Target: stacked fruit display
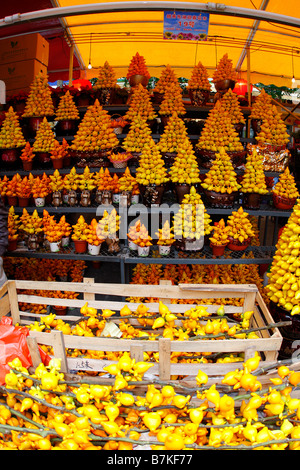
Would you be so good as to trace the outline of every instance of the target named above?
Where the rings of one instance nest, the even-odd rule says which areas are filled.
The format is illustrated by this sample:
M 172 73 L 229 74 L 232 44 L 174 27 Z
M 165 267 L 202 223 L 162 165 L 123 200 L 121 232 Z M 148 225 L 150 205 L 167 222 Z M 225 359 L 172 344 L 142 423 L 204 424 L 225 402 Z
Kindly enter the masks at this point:
M 132 154 L 137 154 L 139 155 L 142 151 L 146 143 L 148 144 L 153 141 L 152 137 L 151 130 L 145 119 L 138 115 L 132 120 L 129 131 L 122 143 L 122 146 L 124 150 Z
M 223 255 L 224 253 L 225 248 L 229 242 L 228 231 L 229 233 L 229 226 L 226 226 L 225 223 L 224 219 L 222 219 L 218 222 L 214 223 L 212 236 L 209 238 L 212 249 L 214 255 L 219 256 Z
M 179 115 L 185 115 L 186 111 L 183 101 L 181 88 L 178 82 L 174 82 L 167 85 L 165 89 L 163 98 L 159 108 L 159 112 L 160 116 L 168 118 L 172 115 L 174 111 Z M 165 123 L 166 125 L 167 119 Z
M 11 105 L 5 115 L 4 121 L 2 123 L 0 133 L 0 149 L 15 149 L 19 148 L 24 147 L 26 143 L 21 127 L 19 123 L 19 119 L 17 114 L 14 110 Z
M 48 163 L 51 161 L 50 156 L 51 152 L 54 148 L 56 139 L 54 134 L 49 123 L 45 116 L 41 122 L 37 131 L 35 140 L 33 144 L 33 150 L 37 155 L 39 159 L 42 163 Z
M 93 87 L 96 92 L 97 97 L 102 105 L 106 105 L 111 103 L 113 100 L 114 89 L 118 88 L 116 75 L 115 71 L 111 65 L 106 60 L 103 66 L 100 66 L 99 68 L 97 80 Z
M 163 96 L 163 95 L 168 87 L 173 84 L 177 85 L 178 83 L 178 79 L 174 71 L 170 65 L 168 64 L 162 71 L 158 81 L 157 82 L 153 91 L 154 95 L 157 94 Z
M 138 250 L 138 255 L 142 257 L 148 257 L 152 243 L 152 239 L 145 225 L 140 221 L 142 220 L 137 220 L 134 224 L 129 226 L 129 230 L 127 235 L 130 249 L 133 250 Z
M 23 117 L 36 117 L 53 116 L 55 111 L 51 95 L 51 91 L 48 83 L 47 76 L 42 74 L 38 74 L 34 79 L 30 87 L 30 91 L 27 99 Z
M 183 120 L 178 115 L 175 110 L 170 117 L 165 127 L 163 132 L 157 145 L 165 160 L 166 164 L 170 164 L 173 163 L 175 157 L 179 147 L 188 137 L 187 129 Z
M 9 207 L 7 224 L 8 234 L 8 251 L 13 251 L 17 248 L 17 244 L 19 236 L 19 227 L 20 223 L 19 216 L 16 214 L 13 206 Z
M 194 186 L 192 186 L 189 193 L 184 196 L 179 209 L 174 216 L 174 233 L 176 240 L 176 245 L 181 249 L 185 251 L 197 251 L 201 249 L 203 245 L 205 235 L 209 235 L 213 228 L 211 225 L 211 220 L 209 215 L 206 210 L 200 195 L 197 192 Z
M 227 226 L 229 226 L 228 234 L 229 240 L 228 248 L 235 251 L 242 251 L 248 247 L 251 242 L 251 238 L 255 236 L 252 225 L 248 217 L 248 213 L 244 211 L 241 206 L 237 211 L 233 211 L 231 215 L 228 218 L 227 222 Z
M 259 133 L 256 136 L 256 140 L 262 145 L 266 144 L 272 148 L 276 150 L 281 148 L 285 148 L 287 143 L 289 142 L 289 135 L 287 131 L 286 125 L 283 120 L 281 114 L 277 109 L 276 106 L 273 106 L 269 109 L 265 110 L 265 114 L 263 118 Z
M 171 227 L 170 224 L 169 220 L 166 220 L 161 228 L 157 230 L 159 231 L 154 234 L 158 237 L 157 244 L 159 248 L 159 254 L 163 256 L 165 256 L 169 255 L 171 248 L 175 241 L 174 232 L 174 227 Z
M 202 186 L 204 188 L 207 201 L 210 206 L 215 207 L 232 207 L 241 185 L 237 183 L 236 173 L 235 172 L 230 158 L 223 147 L 221 147 L 214 160 L 211 167 L 205 177 Z
M 93 105 L 89 106 L 82 120 L 79 125 L 78 130 L 70 147 L 78 158 L 78 166 L 82 166 L 87 164 L 91 166 L 98 166 L 97 163 L 102 156 L 102 160 L 108 151 L 109 154 L 113 148 L 117 146 L 119 142 L 113 129 L 111 126 L 111 121 L 108 113 L 100 104 L 98 99 L 96 99 Z
M 246 208 L 251 209 L 255 209 L 259 208 L 261 197 L 261 195 L 268 193 L 263 166 L 262 160 L 262 156 L 258 154 L 254 148 L 253 151 L 247 155 L 245 167 L 245 171 L 243 177 L 241 181 L 241 186 L 240 190 L 244 195 L 244 204 Z
M 213 74 L 213 82 L 218 92 L 226 92 L 230 88 L 234 89 L 234 85 L 237 78 L 237 74 L 233 67 L 232 59 L 229 59 L 228 54 L 224 54 L 222 58 L 218 61 L 217 67 Z
M 152 105 L 149 92 L 142 84 L 138 84 L 133 90 L 130 100 L 128 111 L 126 112 L 125 117 L 128 121 L 132 122 L 135 117 L 140 116 L 147 121 L 150 121 L 156 118 L 157 116 Z
M 266 111 L 270 110 L 272 107 L 272 97 L 262 89 L 260 93 L 255 99 L 252 106 L 250 116 L 251 120 L 263 120 L 266 115 Z
M 143 202 L 147 205 L 156 204 L 160 204 L 164 189 L 165 184 L 169 181 L 168 175 L 161 155 L 157 146 L 154 142 L 151 141 L 145 144 L 139 159 L 139 165 L 136 171 L 136 180 L 139 185 L 139 188 L 143 198 Z
M 55 115 L 55 120 L 60 121 L 70 120 L 74 120 L 79 119 L 79 112 L 75 104 L 73 96 L 71 95 L 69 90 L 67 90 L 65 94 L 61 96 Z
M 35 155 L 33 151 L 33 149 L 30 143 L 31 142 L 26 142 L 25 146 L 22 150 L 20 158 L 23 164 L 23 169 L 26 171 L 30 171 L 32 170 L 33 162 Z
M 169 172 L 170 180 L 174 183 L 176 192 L 177 194 L 178 202 L 181 203 L 183 196 L 190 191 L 191 185 L 195 185 L 200 183 L 200 173 L 196 157 L 191 143 L 187 136 L 178 145 L 175 158 Z
M 188 82 L 188 89 L 192 104 L 197 106 L 201 106 L 205 104 L 208 100 L 210 94 L 211 86 L 210 82 L 208 78 L 208 73 L 206 67 L 199 61 L 194 67 L 192 71 L 191 77 Z
M 272 190 L 273 202 L 275 206 L 279 209 L 292 209 L 296 201 L 299 196 L 299 194 L 295 180 L 294 176 L 290 172 L 289 168 L 287 167 L 284 172 L 279 175 L 279 179 L 275 186 L 274 186 Z
M 216 154 L 222 146 L 232 159 L 233 167 L 237 167 L 244 161 L 245 152 L 242 144 L 229 115 L 222 106 L 221 100 L 218 100 L 211 111 L 210 111 L 196 146 L 198 153 L 201 166 L 209 168 Z
M 135 177 L 131 174 L 129 167 L 128 166 L 125 170 L 125 171 L 121 177 L 119 179 L 119 187 L 121 194 L 123 191 L 126 192 L 128 191 L 131 192 L 131 201 L 138 202 L 140 192 L 139 190 L 139 186 L 137 182 Z
M 225 111 L 227 111 L 236 130 L 241 133 L 241 131 L 243 128 L 246 122 L 242 112 L 241 113 L 241 108 L 239 102 L 237 94 L 235 93 L 230 89 L 223 95 L 222 100 L 222 105 Z
M 132 58 L 129 65 L 126 77 L 129 81 L 131 87 L 137 86 L 140 82 L 143 86 L 147 86 L 150 76 L 150 74 L 147 67 L 145 58 L 137 52 Z

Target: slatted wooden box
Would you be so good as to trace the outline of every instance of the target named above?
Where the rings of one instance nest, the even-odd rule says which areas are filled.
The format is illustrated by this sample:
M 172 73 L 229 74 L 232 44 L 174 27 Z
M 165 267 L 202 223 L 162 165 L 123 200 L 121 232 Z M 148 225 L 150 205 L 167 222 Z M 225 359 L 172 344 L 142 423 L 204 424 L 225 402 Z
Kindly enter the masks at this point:
M 193 304 L 172 304 L 171 299 L 197 299 L 211 312 L 216 312 L 218 305 L 207 304 L 208 299 L 227 298 L 234 299 L 239 298 L 243 299 L 243 307 L 238 307 L 229 305 L 225 306 L 226 314 L 245 311 L 254 311 L 251 327 L 263 328 L 258 331 L 259 339 L 236 339 L 179 341 L 162 338 L 155 340 L 121 339 L 98 337 L 88 337 L 69 335 L 63 335 L 60 331 L 54 330 L 50 333 L 31 331 L 28 340 L 33 361 L 36 365 L 40 362 L 35 344 L 53 345 L 54 356 L 62 359 L 62 371 L 66 373 L 70 371 L 102 371 L 111 361 L 95 359 L 85 357 L 77 358 L 66 356 L 66 349 L 76 349 L 102 351 L 129 351 L 136 360 L 143 360 L 144 351 L 159 352 L 159 360 L 150 370 L 152 374 L 156 375 L 162 380 L 169 380 L 171 376 L 195 376 L 200 368 L 198 363 L 171 363 L 171 352 L 192 353 L 202 352 L 245 353 L 245 358 L 253 356 L 255 350 L 261 353 L 261 365 L 267 366 L 276 362 L 282 341 L 282 337 L 277 327 L 265 328 L 274 322 L 256 286 L 251 284 L 239 285 L 182 284 L 177 286 L 169 285 L 133 285 L 94 283 L 92 279 L 85 279 L 83 283 L 15 281 L 9 281 L 0 289 L 1 302 L 0 316 L 11 314 L 14 324 L 26 325 L 33 322 L 34 313 L 19 311 L 19 302 L 34 304 L 61 305 L 79 309 L 87 300 L 89 305 L 101 309 L 108 308 L 117 312 L 126 304 L 134 311 L 139 304 L 126 302 L 127 297 L 146 297 L 159 299 L 168 304 L 170 310 L 175 313 L 181 313 L 191 308 Z M 29 289 L 70 291 L 80 293 L 81 298 L 73 299 L 61 299 L 25 294 L 21 292 Z M 222 376 L 230 370 L 236 369 L 240 364 L 236 363 L 215 363 L 201 364 L 201 369 L 211 377 Z M 158 302 L 146 304 L 151 312 L 158 312 Z M 67 315 L 62 318 L 66 321 L 78 320 L 78 315 Z M 116 298 L 119 300 L 102 300 L 108 298 Z

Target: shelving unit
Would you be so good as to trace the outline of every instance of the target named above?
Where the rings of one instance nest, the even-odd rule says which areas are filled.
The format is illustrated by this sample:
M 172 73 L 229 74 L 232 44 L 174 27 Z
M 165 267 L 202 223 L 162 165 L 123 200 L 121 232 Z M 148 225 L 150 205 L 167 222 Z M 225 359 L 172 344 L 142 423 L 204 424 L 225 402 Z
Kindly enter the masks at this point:
M 258 217 L 258 225 L 262 232 L 262 246 L 253 246 L 242 252 L 232 252 L 227 249 L 223 257 L 213 257 L 211 250 L 207 245 L 199 252 L 195 254 L 179 252 L 172 247 L 171 254 L 166 257 L 159 257 L 157 247 L 151 247 L 151 254 L 146 258 L 139 257 L 128 249 L 126 240 L 121 246 L 120 252 L 116 254 L 109 253 L 103 246 L 98 256 L 92 256 L 88 254 L 79 254 L 75 253 L 73 246 L 58 253 L 42 250 L 35 252 L 20 248 L 13 252 L 8 252 L 6 256 L 15 257 L 47 258 L 60 259 L 80 259 L 86 261 L 106 262 L 119 264 L 121 283 L 129 282 L 130 268 L 137 263 L 148 264 L 228 264 L 270 264 L 273 258 L 278 231 L 278 222 L 280 218 L 287 219 L 290 215 L 290 211 L 276 210 L 265 197 L 259 210 L 247 210 L 249 215 Z M 79 205 L 71 207 L 67 205 L 56 207 L 51 205 L 43 207 L 30 206 L 26 208 L 30 213 L 36 210 L 41 215 L 45 209 L 52 214 L 69 214 L 74 218 L 75 213 L 92 216 L 96 216 L 97 204 L 86 207 Z M 214 103 L 210 103 L 207 107 L 198 107 L 186 105 L 186 113 L 183 118 L 192 119 L 205 119 L 212 108 Z M 238 200 L 232 209 L 206 207 L 207 212 L 213 216 L 225 217 L 242 204 Z M 126 113 L 129 105 L 112 105 L 104 107 L 111 115 L 117 113 L 121 115 Z M 12 177 L 17 172 L 22 176 L 28 175 L 29 172 L 18 169 L 4 169 L 0 169 L 0 176 Z M 35 175 L 45 173 L 49 175 L 54 173 L 54 168 L 44 168 L 36 164 L 31 173 Z M 67 174 L 74 165 L 77 173 L 81 173 L 85 170 L 72 164 L 70 168 L 59 169 L 60 174 Z M 151 207 L 151 211 L 157 211 L 162 214 L 171 211 L 168 207 L 162 208 Z M 159 123 L 153 130 L 153 139 L 158 140 L 162 135 L 158 133 Z M 108 166 L 109 173 L 123 173 L 125 169 L 120 169 Z M 241 109 L 246 118 L 250 116 L 251 109 L 243 107 Z M 189 138 L 193 141 L 198 140 L 200 134 L 190 134 Z M 269 177 L 278 177 L 278 172 L 264 172 Z M 23 208 L 16 206 L 14 211 L 19 214 L 23 212 Z M 253 139 L 241 138 L 242 143 L 253 142 Z M 248 135 L 249 120 L 246 119 L 246 135 Z M 79 108 L 80 114 L 84 114 L 87 108 Z M 127 134 L 118 134 L 120 142 Z M 208 170 L 200 167 L 200 173 L 205 174 Z M 74 136 L 64 136 L 67 141 L 71 141 Z M 272 222 L 272 237 L 269 233 L 270 222 Z M 133 174 L 137 168 L 132 166 L 130 170 Z M 90 171 L 99 171 L 99 168 L 90 168 Z M 159 106 L 154 104 L 154 109 L 158 112 Z M 62 140 L 63 136 L 55 136 L 58 140 Z M 242 170 L 236 170 L 236 174 L 242 174 Z M 163 203 L 171 204 L 167 198 Z M 251 253 L 252 257 L 247 257 Z M 269 244 L 266 243 L 269 238 Z M 272 240 L 270 245 L 270 237 Z

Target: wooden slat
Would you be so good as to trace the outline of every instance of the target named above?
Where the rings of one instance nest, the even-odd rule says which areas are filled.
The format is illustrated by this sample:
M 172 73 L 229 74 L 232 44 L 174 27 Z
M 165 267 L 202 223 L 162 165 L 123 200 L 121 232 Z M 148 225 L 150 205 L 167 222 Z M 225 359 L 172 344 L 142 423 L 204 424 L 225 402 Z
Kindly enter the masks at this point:
M 10 311 L 10 301 L 8 293 L 5 293 L 0 300 L 0 319 L 4 316 L 6 316 Z
M 10 310 L 13 322 L 14 325 L 20 322 L 19 308 L 18 301 L 18 297 L 16 287 L 16 281 L 8 281 L 7 284 L 7 289 L 9 297 L 10 305 Z

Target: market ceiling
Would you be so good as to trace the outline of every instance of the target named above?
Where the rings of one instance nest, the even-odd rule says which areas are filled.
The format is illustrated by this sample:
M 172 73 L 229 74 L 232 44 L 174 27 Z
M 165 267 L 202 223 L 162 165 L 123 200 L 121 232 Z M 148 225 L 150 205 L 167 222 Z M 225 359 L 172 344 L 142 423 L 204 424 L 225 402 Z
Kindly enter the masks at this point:
M 29 1 L 13 0 L 1 6 L 0 13 L 0 38 L 38 31 L 49 41 L 50 53 L 48 70 L 49 80 L 68 79 L 70 44 L 74 44 L 75 48 L 73 77 L 77 78 L 81 70 L 81 76 L 89 78 L 96 77 L 100 66 L 106 61 L 114 68 L 118 77 L 125 77 L 131 57 L 137 52 L 144 56 L 151 76 L 159 77 L 162 69 L 168 64 L 176 71 L 177 76 L 189 78 L 193 66 L 200 61 L 206 66 L 211 77 L 219 59 L 227 52 L 242 78 L 246 78 L 247 66 L 250 66 L 252 84 L 259 82 L 281 86 L 296 87 L 291 81 L 293 75 L 300 85 L 300 15 L 299 0 L 224 0 L 222 4 L 191 2 L 142 2 L 138 1 L 126 2 L 100 2 L 91 0 L 87 3 L 77 0 L 33 0 Z M 209 12 L 209 25 L 207 41 L 172 40 L 163 39 L 164 19 L 164 10 L 178 11 L 185 9 L 199 11 L 200 4 L 203 11 Z M 40 15 L 32 15 L 30 20 L 22 21 L 22 15 L 40 10 Z M 7 17 L 21 13 L 20 16 L 11 18 L 12 23 L 7 23 Z M 61 12 L 57 18 L 52 14 L 57 12 Z M 90 61 L 93 69 L 87 69 Z M 2 25 L 4 17 L 6 20 L 5 26 Z

